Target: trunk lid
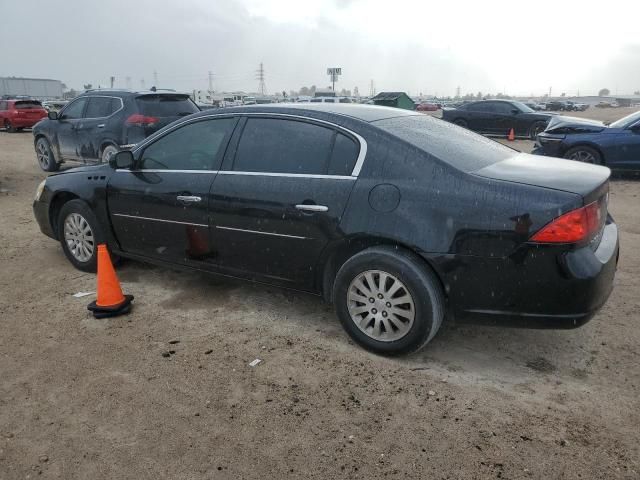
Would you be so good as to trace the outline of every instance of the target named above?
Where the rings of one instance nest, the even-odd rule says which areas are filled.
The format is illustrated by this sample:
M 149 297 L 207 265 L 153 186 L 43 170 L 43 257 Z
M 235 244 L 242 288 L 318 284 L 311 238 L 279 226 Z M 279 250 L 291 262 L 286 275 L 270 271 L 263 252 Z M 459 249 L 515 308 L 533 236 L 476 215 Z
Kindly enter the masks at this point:
M 552 158 L 520 153 L 520 154 L 484 167 L 472 173 L 477 176 L 499 180 L 518 183 L 563 191 L 580 195 L 584 198 L 585 204 L 597 200 L 608 191 L 608 183 L 611 172 L 609 168 L 569 160 Z

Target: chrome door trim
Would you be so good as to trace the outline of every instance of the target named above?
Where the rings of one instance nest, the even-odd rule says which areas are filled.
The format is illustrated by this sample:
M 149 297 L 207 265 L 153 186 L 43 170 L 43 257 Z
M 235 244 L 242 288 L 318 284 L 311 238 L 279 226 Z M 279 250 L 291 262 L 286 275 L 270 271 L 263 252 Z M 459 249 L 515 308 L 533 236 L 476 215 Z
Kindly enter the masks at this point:
M 294 207 L 299 210 L 311 212 L 326 212 L 329 210 L 328 206 L 323 205 L 311 204 L 298 204 Z
M 134 170 L 128 169 L 116 169 L 116 172 L 142 173 L 184 173 L 207 174 L 217 174 L 220 172 L 216 170 L 191 170 L 169 169 L 138 169 Z
M 187 222 L 185 222 L 170 220 L 162 219 L 147 217 L 138 216 L 119 213 L 114 213 L 111 215 L 121 217 L 137 219 L 143 220 L 160 222 L 195 226 L 204 227 L 208 228 L 210 225 Z
M 340 125 L 324 120 L 317 119 L 309 116 L 279 113 L 275 112 L 270 113 L 266 112 L 229 112 L 225 113 L 209 114 L 184 121 L 165 131 L 161 130 L 151 135 L 135 146 L 132 150 L 134 154 L 157 139 L 162 137 L 176 129 L 188 124 L 197 122 L 203 119 L 222 117 L 249 116 L 264 116 L 300 119 L 327 125 L 342 131 L 346 132 L 356 138 L 360 145 L 359 153 L 355 164 L 351 174 L 352 177 L 358 177 L 361 171 L 367 152 L 367 143 L 365 139 L 354 131 Z M 328 176 L 334 179 L 335 176 Z
M 309 237 L 282 234 L 270 232 L 261 231 L 235 228 L 231 227 L 217 226 L 214 228 L 218 229 L 232 231 L 236 231 L 246 233 L 252 233 L 256 234 L 273 236 L 280 237 L 290 238 L 304 240 L 309 239 Z
M 356 180 L 358 177 L 350 176 L 324 175 L 322 174 L 306 174 L 284 173 L 260 172 L 236 171 L 219 171 L 218 173 L 221 175 L 233 175 L 256 176 L 282 177 L 301 178 L 314 178 L 325 179 L 348 180 Z

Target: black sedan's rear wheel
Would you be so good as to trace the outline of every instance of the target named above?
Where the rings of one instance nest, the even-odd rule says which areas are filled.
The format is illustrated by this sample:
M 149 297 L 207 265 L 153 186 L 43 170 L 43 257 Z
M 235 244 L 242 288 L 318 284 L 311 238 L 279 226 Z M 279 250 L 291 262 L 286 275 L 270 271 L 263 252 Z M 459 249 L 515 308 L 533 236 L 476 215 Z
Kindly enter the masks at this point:
M 100 227 L 97 218 L 89 206 L 82 200 L 76 199 L 65 203 L 59 212 L 57 226 L 57 234 L 65 254 L 69 260 L 77 269 L 88 272 L 95 272 L 97 268 L 97 245 L 104 242 Z
M 570 149 L 564 154 L 564 158 L 591 164 L 602 165 L 602 157 L 600 153 L 593 148 L 586 146 L 578 146 Z
M 334 285 L 334 300 L 338 316 L 347 333 L 360 345 L 373 352 L 392 355 L 407 353 L 421 349 L 434 337 L 442 322 L 444 315 L 444 295 L 436 275 L 425 266 L 419 258 L 410 252 L 392 247 L 374 247 L 360 252 L 347 261 L 339 270 Z
M 462 119 L 455 119 L 453 123 L 459 126 L 464 128 L 468 128 L 468 124 L 466 120 Z
M 544 122 L 536 122 L 530 127 L 529 134 L 531 140 L 536 140 L 538 134 L 544 131 L 546 127 L 546 123 Z

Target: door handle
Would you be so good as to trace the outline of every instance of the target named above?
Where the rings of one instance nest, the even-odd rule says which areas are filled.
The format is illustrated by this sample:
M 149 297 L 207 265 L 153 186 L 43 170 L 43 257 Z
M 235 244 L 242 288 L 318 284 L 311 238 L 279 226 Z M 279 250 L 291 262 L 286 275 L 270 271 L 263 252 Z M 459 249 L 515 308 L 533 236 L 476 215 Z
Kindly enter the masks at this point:
M 99 124 L 98 123 L 97 128 L 104 128 L 105 126 L 105 124 Z
M 181 195 L 179 195 L 176 197 L 178 201 L 186 203 L 196 203 L 201 202 L 202 198 L 199 196 Z
M 324 212 L 328 211 L 329 207 L 324 205 L 308 204 L 298 204 L 294 207 L 299 210 L 311 212 Z

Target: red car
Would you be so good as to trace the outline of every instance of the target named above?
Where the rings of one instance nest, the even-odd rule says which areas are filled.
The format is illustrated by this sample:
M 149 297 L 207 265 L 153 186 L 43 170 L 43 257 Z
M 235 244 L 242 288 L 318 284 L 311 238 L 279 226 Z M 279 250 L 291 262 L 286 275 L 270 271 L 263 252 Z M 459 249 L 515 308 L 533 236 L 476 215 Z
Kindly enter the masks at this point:
M 0 126 L 5 128 L 7 132 L 13 132 L 32 127 L 43 118 L 47 117 L 48 113 L 39 101 L 27 99 L 2 99 L 0 102 Z
M 416 108 L 416 111 L 436 111 L 440 108 L 437 104 L 431 103 L 421 103 L 423 104 L 419 104 Z

